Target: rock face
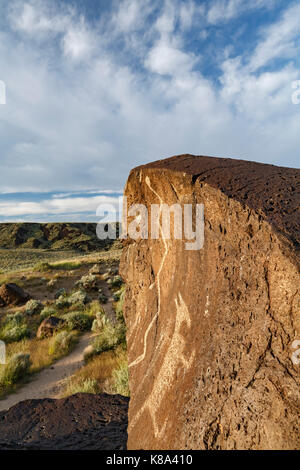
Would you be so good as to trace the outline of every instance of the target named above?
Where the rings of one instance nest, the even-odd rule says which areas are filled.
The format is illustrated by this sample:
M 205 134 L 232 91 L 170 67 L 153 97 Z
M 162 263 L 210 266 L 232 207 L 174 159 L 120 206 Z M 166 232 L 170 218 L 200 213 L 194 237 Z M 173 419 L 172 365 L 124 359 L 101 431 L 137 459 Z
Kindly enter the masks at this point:
M 22 305 L 27 302 L 30 298 L 30 295 L 21 288 L 15 284 L 11 283 L 9 284 L 5 284 L 0 287 L 0 306 L 13 306 Z
M 127 419 L 128 399 L 119 395 L 105 395 L 77 394 L 67 398 L 56 400 L 52 399 L 28 400 L 19 403 L 7 411 L 0 412 L 0 450 L 15 449 L 42 450 L 109 450 L 126 449 L 127 433 Z
M 185 250 L 185 240 L 170 239 L 164 239 L 160 230 L 158 239 L 125 240 L 121 264 L 121 274 L 127 284 L 124 310 L 127 327 L 131 398 L 129 409 L 128 449 L 300 449 L 300 366 L 292 360 L 294 341 L 300 339 L 299 250 L 300 235 L 299 206 L 300 171 L 246 161 L 182 155 L 136 168 L 131 171 L 125 190 L 129 205 L 142 203 L 150 209 L 150 204 L 204 204 L 205 227 L 203 249 L 192 251 Z
M 36 333 L 37 338 L 51 337 L 54 333 L 60 329 L 65 322 L 63 319 L 52 316 L 50 316 L 50 317 L 43 320 L 38 329 L 37 334 Z

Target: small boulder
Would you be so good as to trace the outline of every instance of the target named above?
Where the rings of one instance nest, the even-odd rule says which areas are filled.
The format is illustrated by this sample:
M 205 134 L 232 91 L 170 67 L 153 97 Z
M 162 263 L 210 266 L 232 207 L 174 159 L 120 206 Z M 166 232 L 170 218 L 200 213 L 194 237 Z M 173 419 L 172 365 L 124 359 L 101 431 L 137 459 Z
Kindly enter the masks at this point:
M 21 288 L 15 284 L 13 283 L 8 283 L 10 284 L 5 284 L 0 287 L 0 306 L 13 306 L 22 305 L 26 303 L 30 298 L 30 295 Z
M 43 320 L 43 321 L 40 325 L 37 332 L 37 338 L 51 337 L 56 332 L 62 327 L 65 322 L 63 319 L 52 316 L 51 316 Z

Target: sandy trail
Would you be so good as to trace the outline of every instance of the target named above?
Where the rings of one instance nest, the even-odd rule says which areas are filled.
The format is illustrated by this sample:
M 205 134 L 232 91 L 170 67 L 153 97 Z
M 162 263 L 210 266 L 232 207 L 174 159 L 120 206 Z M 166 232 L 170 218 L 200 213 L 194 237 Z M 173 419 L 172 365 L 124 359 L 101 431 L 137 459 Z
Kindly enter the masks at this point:
M 84 349 L 88 346 L 93 333 L 91 332 L 87 332 L 81 336 L 78 343 L 72 352 L 68 355 L 60 359 L 50 367 L 43 370 L 35 376 L 35 378 L 15 393 L 11 394 L 5 399 L 0 401 L 0 411 L 6 410 L 17 403 L 24 400 L 28 399 L 57 398 L 66 382 L 67 379 L 79 368 L 83 365 L 83 355 Z
M 68 378 L 72 376 L 76 370 L 84 365 L 83 353 L 85 349 L 90 343 L 91 338 L 96 335 L 90 331 L 81 336 L 78 343 L 72 352 L 68 355 L 60 359 L 51 366 L 41 371 L 27 384 L 15 393 L 0 401 L 0 411 L 7 410 L 19 402 L 27 399 L 58 398 L 65 386 Z M 107 296 L 108 302 L 103 307 L 109 319 L 115 324 L 116 319 L 115 312 L 113 306 L 114 299 L 110 290 L 106 283 L 102 281 L 101 285 L 103 293 Z

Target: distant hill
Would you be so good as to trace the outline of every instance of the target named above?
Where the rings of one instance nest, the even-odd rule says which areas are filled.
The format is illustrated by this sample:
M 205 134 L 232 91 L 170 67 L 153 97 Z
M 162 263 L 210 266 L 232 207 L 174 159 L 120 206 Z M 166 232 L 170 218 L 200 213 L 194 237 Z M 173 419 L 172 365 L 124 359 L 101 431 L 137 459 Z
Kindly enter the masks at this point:
M 85 251 L 98 250 L 111 244 L 110 240 L 102 241 L 97 238 L 96 231 L 96 223 L 0 223 L 0 248 L 12 249 L 21 248 L 28 248 L 58 250 L 74 250 Z

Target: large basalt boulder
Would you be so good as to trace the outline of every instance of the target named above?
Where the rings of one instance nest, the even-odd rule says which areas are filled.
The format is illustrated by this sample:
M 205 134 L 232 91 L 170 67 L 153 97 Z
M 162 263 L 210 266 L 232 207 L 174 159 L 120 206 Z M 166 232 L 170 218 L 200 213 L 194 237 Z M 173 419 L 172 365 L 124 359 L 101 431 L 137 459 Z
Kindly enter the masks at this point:
M 37 338 L 51 337 L 56 332 L 63 326 L 65 322 L 63 319 L 55 317 L 56 316 L 51 316 L 43 320 L 38 329 L 37 334 L 36 333 Z
M 128 206 L 143 203 L 150 209 L 150 204 L 204 204 L 205 225 L 203 249 L 186 251 L 185 240 L 163 239 L 161 233 L 158 239 L 125 240 L 120 272 L 127 284 L 124 312 L 126 320 L 131 398 L 129 409 L 128 449 L 300 449 L 300 367 L 292 358 L 294 341 L 300 339 L 299 258 L 299 193 L 300 171 L 246 161 L 182 155 L 139 167 L 131 171 L 125 190 Z
M 43 399 L 25 400 L 4 411 L 0 411 L 0 450 L 126 450 L 127 432 L 127 420 L 128 398 L 117 395 L 79 393 L 63 399 Z
M 13 283 L 9 283 L 7 284 L 3 284 L 0 288 L 0 306 L 16 306 L 25 304 L 30 298 L 30 295 L 21 288 L 15 284 Z

